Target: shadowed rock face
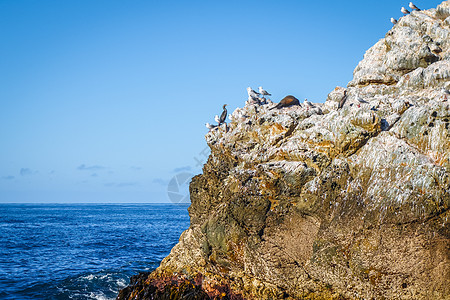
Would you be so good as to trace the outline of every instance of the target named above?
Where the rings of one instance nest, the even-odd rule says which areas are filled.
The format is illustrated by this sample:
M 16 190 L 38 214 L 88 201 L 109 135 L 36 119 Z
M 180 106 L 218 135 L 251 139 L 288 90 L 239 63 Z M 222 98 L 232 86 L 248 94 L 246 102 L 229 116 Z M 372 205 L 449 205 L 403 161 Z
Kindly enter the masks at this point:
M 435 9 L 417 12 L 402 18 L 386 35 L 369 50 L 354 71 L 354 77 L 347 88 L 338 87 L 330 93 L 325 103 L 311 108 L 297 106 L 268 111 L 275 104 L 251 105 L 236 109 L 227 131 L 221 126 L 205 135 L 211 154 L 201 174 L 193 178 L 190 187 L 192 205 L 189 209 L 192 226 L 181 235 L 179 242 L 153 273 L 142 275 L 120 293 L 118 299 L 307 299 L 450 299 L 450 240 L 449 217 L 450 193 L 450 95 L 445 91 L 450 89 L 450 1 L 445 1 Z M 339 102 L 345 104 L 338 110 Z

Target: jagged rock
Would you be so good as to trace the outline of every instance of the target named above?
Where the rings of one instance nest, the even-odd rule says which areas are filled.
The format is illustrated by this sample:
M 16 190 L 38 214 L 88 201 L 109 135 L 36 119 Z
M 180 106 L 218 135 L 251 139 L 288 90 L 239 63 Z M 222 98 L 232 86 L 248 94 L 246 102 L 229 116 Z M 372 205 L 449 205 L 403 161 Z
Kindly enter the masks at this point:
M 449 43 L 450 39 L 448 25 L 444 20 L 449 10 L 449 4 L 445 1 L 434 10 L 413 11 L 411 14 L 401 18 L 385 36 L 370 49 L 366 53 L 363 60 L 359 63 L 354 72 L 354 78 L 348 85 L 361 87 L 371 84 L 378 84 L 393 85 L 397 83 L 402 76 L 420 67 L 425 68 L 443 58 L 448 60 L 449 52 Z
M 338 87 L 328 95 L 325 104 L 309 109 L 297 106 L 269 111 L 273 104 L 247 105 L 234 111 L 228 127 L 216 127 L 205 136 L 212 153 L 199 176 L 195 176 L 190 185 L 191 205 L 189 209 L 192 224 L 181 236 L 179 242 L 153 273 L 136 277 L 117 299 L 329 299 L 450 299 L 450 230 L 449 226 L 450 186 L 450 92 L 450 1 L 445 1 L 435 9 L 416 11 L 404 17 L 379 41 L 365 55 L 354 71 L 354 77 L 347 88 Z M 337 108 L 345 96 L 342 108 Z
M 331 110 L 335 110 L 340 108 L 341 104 L 345 103 L 346 99 L 346 95 L 347 89 L 346 89 L 342 87 L 336 87 L 333 91 L 329 93 L 327 97 L 327 101 L 325 103 L 324 107 L 328 113 Z

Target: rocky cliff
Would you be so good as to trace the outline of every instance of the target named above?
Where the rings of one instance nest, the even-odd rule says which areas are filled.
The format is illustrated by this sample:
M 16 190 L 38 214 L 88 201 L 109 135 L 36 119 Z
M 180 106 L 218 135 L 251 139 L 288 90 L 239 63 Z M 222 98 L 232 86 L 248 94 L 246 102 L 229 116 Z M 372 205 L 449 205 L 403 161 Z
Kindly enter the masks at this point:
M 228 126 L 215 128 L 205 136 L 212 153 L 199 176 L 194 177 L 190 185 L 191 205 L 189 209 L 191 223 L 169 255 L 153 273 L 134 276 L 130 286 L 121 291 L 117 299 L 433 299 L 450 299 L 450 240 L 449 217 L 450 193 L 450 79 L 450 1 L 445 1 L 435 9 L 416 11 L 402 18 L 384 37 L 368 50 L 354 72 L 354 78 L 346 88 L 338 87 L 331 92 L 325 102 L 312 108 L 298 106 L 269 110 L 274 104 L 248 105 L 235 111 Z

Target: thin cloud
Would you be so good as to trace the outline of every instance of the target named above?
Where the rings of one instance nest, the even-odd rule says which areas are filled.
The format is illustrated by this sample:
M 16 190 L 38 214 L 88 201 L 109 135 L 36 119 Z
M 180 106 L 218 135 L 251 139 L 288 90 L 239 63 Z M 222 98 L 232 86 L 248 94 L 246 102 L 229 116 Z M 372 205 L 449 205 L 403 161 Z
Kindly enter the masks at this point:
M 13 180 L 15 177 L 11 175 L 7 176 L 0 177 L 2 178 L 0 179 L 7 180 Z
M 120 187 L 118 188 L 124 187 L 128 187 L 137 186 L 140 184 L 137 182 L 123 182 L 117 183 L 111 182 L 113 183 L 106 183 L 105 186 L 108 187 Z
M 34 171 L 29 168 L 21 168 L 19 172 L 21 176 L 26 176 L 31 175 L 37 173 L 37 171 Z
M 121 182 L 123 183 L 119 183 L 115 186 L 119 187 L 123 187 L 136 186 L 138 185 L 138 182 Z
M 186 166 L 182 167 L 176 168 L 172 171 L 175 172 L 190 171 L 192 170 L 192 167 L 190 166 Z
M 106 167 L 98 165 L 86 166 L 88 165 L 82 164 L 76 168 L 79 170 L 86 171 L 91 171 L 102 170 L 106 169 Z

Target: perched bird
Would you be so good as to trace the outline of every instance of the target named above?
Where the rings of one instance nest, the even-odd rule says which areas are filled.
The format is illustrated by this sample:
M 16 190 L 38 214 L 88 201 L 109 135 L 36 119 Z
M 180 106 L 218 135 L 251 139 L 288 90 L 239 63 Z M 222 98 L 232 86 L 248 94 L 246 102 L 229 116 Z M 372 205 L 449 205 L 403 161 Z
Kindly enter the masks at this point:
M 258 98 L 258 94 L 259 95 L 261 94 L 255 91 L 250 87 L 247 88 L 248 95 L 254 98 Z
M 410 14 L 410 10 L 409 12 L 406 8 L 402 7 L 401 10 L 401 12 L 405 15 Z
M 410 1 L 409 6 L 412 10 L 420 11 L 420 9 L 415 5 L 411 2 Z
M 284 97 L 277 105 L 269 109 L 269 110 L 277 108 L 278 109 L 285 107 L 286 107 L 294 105 L 300 105 L 299 100 L 293 96 L 291 95 L 287 95 L 289 96 Z
M 214 118 L 215 122 L 220 123 L 220 119 L 218 115 L 214 115 L 216 116 Z
M 394 18 L 391 17 L 390 22 L 391 20 L 391 23 L 395 25 L 395 23 L 396 25 L 398 21 Z
M 223 111 L 221 115 L 218 124 L 219 122 L 219 126 L 220 125 L 225 122 L 227 115 L 227 110 L 226 108 L 227 104 L 224 104 L 223 107 Z
M 217 125 L 209 124 L 211 123 L 206 123 L 205 125 L 210 131 L 214 128 L 218 126 Z
M 307 108 L 307 109 L 311 108 L 315 108 L 315 106 L 305 98 L 304 102 L 303 103 Z
M 340 109 L 344 106 L 345 102 L 347 99 L 347 90 L 344 90 L 344 94 L 341 100 L 340 100 L 338 105 L 338 109 Z
M 442 88 L 441 91 L 442 95 L 443 93 L 442 99 L 443 97 L 443 101 L 447 101 L 450 97 L 450 91 L 446 90 L 448 89 Z
M 358 101 L 358 107 L 361 107 L 361 104 L 368 104 L 368 102 L 361 98 L 362 97 L 356 96 L 356 100 Z
M 259 88 L 259 92 L 262 96 L 263 94 L 263 97 L 267 95 L 267 96 L 271 96 L 271 94 L 269 93 L 260 86 Z
M 249 95 L 248 100 L 246 103 L 249 104 L 260 104 L 259 98 L 255 97 Z

